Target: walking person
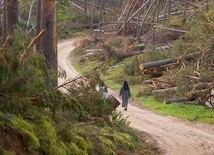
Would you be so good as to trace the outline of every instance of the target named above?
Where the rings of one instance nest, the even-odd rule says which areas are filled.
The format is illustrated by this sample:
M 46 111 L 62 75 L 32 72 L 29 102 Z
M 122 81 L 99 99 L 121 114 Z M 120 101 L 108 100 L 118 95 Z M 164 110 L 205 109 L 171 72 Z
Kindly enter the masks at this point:
M 123 84 L 123 86 L 121 87 L 119 96 L 122 96 L 122 107 L 124 107 L 125 112 L 127 110 L 128 100 L 131 96 L 130 89 L 127 81 L 124 81 Z
M 103 96 L 103 98 L 107 98 L 108 96 L 108 92 L 107 88 L 103 82 L 100 84 L 99 85 L 99 91 Z

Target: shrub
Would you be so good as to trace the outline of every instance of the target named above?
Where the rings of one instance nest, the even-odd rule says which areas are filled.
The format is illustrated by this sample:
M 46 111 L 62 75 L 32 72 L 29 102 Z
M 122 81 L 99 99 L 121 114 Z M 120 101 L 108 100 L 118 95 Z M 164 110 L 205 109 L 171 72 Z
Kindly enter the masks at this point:
M 192 89 L 192 84 L 190 80 L 187 80 L 189 79 L 185 76 L 187 75 L 191 75 L 192 71 L 192 67 L 191 66 L 186 68 L 184 70 L 178 74 L 177 81 L 178 86 L 177 91 L 180 95 L 185 96 L 186 96 L 191 89 Z
M 170 58 L 167 56 L 169 56 L 167 52 L 159 50 L 157 50 L 152 46 L 148 46 L 145 51 L 145 52 L 141 58 L 143 60 L 141 60 L 143 63 L 153 61 L 162 60 L 160 59 L 165 59 Z
M 204 13 L 203 17 L 200 23 L 201 28 L 203 33 L 208 34 L 213 34 L 214 32 L 214 21 L 213 23 L 214 17 L 214 11 L 212 8 L 208 13 Z
M 171 18 L 170 16 L 169 25 L 169 26 L 178 27 L 182 25 L 183 25 L 183 19 L 180 17 L 176 16 L 172 16 Z
M 140 75 L 140 71 L 139 66 L 140 62 L 138 58 L 135 57 L 132 61 L 125 64 L 124 69 L 125 74 L 131 76 L 136 76 Z

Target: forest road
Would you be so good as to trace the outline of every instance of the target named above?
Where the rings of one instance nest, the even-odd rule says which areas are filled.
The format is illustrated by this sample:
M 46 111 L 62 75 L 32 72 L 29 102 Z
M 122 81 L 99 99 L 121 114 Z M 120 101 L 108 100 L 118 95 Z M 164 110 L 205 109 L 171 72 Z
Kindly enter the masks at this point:
M 128 116 L 128 121 L 130 121 L 130 126 L 140 131 L 143 131 L 149 134 L 156 140 L 159 147 L 163 149 L 165 154 L 170 155 L 214 155 L 214 126 L 204 124 L 200 123 L 180 120 L 176 118 L 169 116 L 164 116 L 156 114 L 148 110 L 139 108 L 133 105 L 131 100 L 127 111 L 123 111 L 120 105 L 117 110 L 123 112 L 124 116 Z M 76 46 L 79 39 L 70 39 L 72 40 L 62 42 L 58 44 L 58 62 L 60 67 L 64 69 L 67 73 L 68 78 L 72 78 L 76 77 L 78 73 L 74 69 L 69 62 L 69 55 Z M 117 99 L 121 101 L 117 93 L 110 90 L 110 93 L 114 95 Z M 63 79 L 59 79 L 59 84 L 63 82 Z

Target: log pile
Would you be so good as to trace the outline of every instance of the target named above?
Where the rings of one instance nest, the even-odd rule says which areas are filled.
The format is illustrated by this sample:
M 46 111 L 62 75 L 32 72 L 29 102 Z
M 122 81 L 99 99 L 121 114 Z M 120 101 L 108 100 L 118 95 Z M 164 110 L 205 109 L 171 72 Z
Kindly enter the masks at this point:
M 144 80 L 144 84 L 149 86 L 149 89 L 153 89 L 150 94 L 167 104 L 174 103 L 198 103 L 208 107 L 214 108 L 214 79 L 213 75 L 207 74 L 205 79 L 203 79 L 203 72 L 197 71 L 193 68 L 190 69 L 189 72 L 185 71 L 186 68 L 185 61 L 189 61 L 193 63 L 193 67 L 197 65 L 204 55 L 199 52 L 191 53 L 181 57 L 177 59 L 166 59 L 155 61 L 143 63 L 140 64 L 139 67 L 142 73 L 142 77 L 144 77 L 148 74 L 157 75 L 158 70 L 161 70 L 165 72 L 164 74 L 159 74 L 159 77 L 147 79 Z M 167 71 L 166 68 L 176 64 L 176 69 Z M 211 70 L 213 69 L 212 65 L 209 65 Z

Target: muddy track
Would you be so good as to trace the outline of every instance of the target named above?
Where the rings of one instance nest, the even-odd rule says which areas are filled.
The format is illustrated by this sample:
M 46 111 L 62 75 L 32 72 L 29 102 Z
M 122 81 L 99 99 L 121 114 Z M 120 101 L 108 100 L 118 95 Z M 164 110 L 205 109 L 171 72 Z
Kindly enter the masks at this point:
M 123 111 L 122 107 L 118 107 L 118 110 L 124 113 L 124 116 L 128 116 L 128 120 L 130 121 L 130 126 L 138 130 L 143 131 L 151 135 L 157 142 L 159 146 L 164 150 L 165 154 L 170 155 L 214 155 L 214 126 L 204 124 L 200 123 L 185 121 L 180 120 L 176 118 L 168 116 L 164 116 L 156 114 L 148 110 L 137 107 L 134 102 L 130 102 L 128 109 L 128 111 Z M 78 73 L 74 69 L 69 63 L 68 58 L 71 51 L 75 48 L 77 39 L 71 40 L 59 43 L 58 48 L 59 52 L 58 57 L 59 66 L 66 71 L 68 76 L 67 79 L 76 77 Z M 110 90 L 110 94 L 113 94 L 119 101 L 118 93 Z M 61 79 L 59 79 L 59 83 L 62 83 L 64 81 Z

